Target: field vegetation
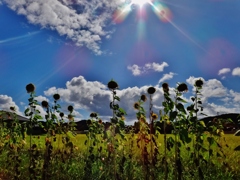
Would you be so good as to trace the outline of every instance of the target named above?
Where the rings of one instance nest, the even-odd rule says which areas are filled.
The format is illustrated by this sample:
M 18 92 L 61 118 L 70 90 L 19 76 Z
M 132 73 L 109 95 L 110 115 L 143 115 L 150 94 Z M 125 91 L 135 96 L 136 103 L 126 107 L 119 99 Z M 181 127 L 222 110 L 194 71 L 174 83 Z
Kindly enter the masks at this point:
M 199 116 L 203 111 L 201 90 L 204 85 L 202 80 L 198 79 L 195 83 L 195 94 L 191 97 L 192 103 L 186 107 L 187 101 L 181 96 L 189 90 L 185 83 L 178 83 L 173 97 L 169 92 L 169 88 L 167 83 L 162 84 L 164 94 L 163 111 L 153 112 L 153 106 L 152 99 L 156 90 L 154 87 L 149 87 L 145 93 L 133 104 L 139 129 L 137 133 L 131 126 L 126 129 L 125 122 L 126 112 L 117 103 L 121 100 L 117 95 L 118 84 L 112 79 L 107 85 L 112 94 L 112 100 L 109 105 L 112 111 L 112 116 L 110 120 L 110 126 L 106 129 L 97 112 L 91 113 L 87 122 L 89 130 L 86 134 L 76 134 L 73 110 L 73 106 L 68 106 L 68 114 L 64 114 L 59 103 L 60 94 L 53 94 L 53 105 L 46 101 L 37 102 L 34 84 L 27 84 L 26 89 L 29 94 L 29 107 L 25 110 L 25 114 L 30 120 L 25 123 L 20 123 L 16 116 L 14 107 L 10 107 L 12 115 L 15 117 L 11 123 L 4 121 L 3 111 L 0 120 L 0 179 L 61 180 L 154 180 L 210 179 L 234 180 L 240 179 L 240 148 L 239 137 L 231 135 L 225 135 L 222 126 L 232 120 L 224 119 L 214 119 L 207 124 L 199 120 Z M 32 131 L 34 126 L 39 126 L 45 129 L 46 135 L 34 135 Z M 45 117 L 41 116 L 37 106 L 42 106 L 46 111 Z M 173 127 L 172 134 L 166 134 L 166 128 L 170 123 Z M 150 109 L 146 110 L 143 106 L 147 101 Z M 162 130 L 157 125 L 160 121 L 164 124 Z M 40 123 L 44 119 L 46 123 Z M 67 125 L 63 124 L 68 121 Z

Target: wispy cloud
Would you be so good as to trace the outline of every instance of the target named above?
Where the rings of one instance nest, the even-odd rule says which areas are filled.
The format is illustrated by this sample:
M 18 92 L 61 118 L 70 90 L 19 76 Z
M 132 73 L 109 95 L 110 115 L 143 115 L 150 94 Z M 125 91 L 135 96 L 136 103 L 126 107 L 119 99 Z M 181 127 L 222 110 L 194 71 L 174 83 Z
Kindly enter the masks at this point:
M 78 46 L 85 46 L 90 49 L 97 54 L 102 54 L 99 44 L 102 40 L 103 37 L 108 37 L 111 32 L 106 30 L 107 24 L 111 20 L 113 11 L 119 6 L 122 2 L 118 0 L 111 0 L 113 1 L 103 0 L 99 1 L 95 0 L 91 1 L 87 0 L 70 1 L 64 0 L 59 1 L 53 0 L 42 1 L 32 0 L 2 0 L 2 2 L 8 4 L 6 5 L 19 14 L 24 15 L 28 19 L 29 23 L 39 25 L 43 28 L 45 28 L 57 31 L 59 35 L 64 36 L 71 40 Z
M 237 67 L 233 69 L 232 74 L 234 76 L 240 76 L 240 67 Z
M 40 33 L 42 31 L 34 31 L 36 32 L 32 32 L 24 35 L 19 36 L 6 39 L 2 40 L 0 40 L 0 44 L 6 43 L 18 40 L 31 37 L 32 36 Z
M 161 64 L 154 62 L 152 63 L 148 63 L 143 66 L 139 66 L 135 64 L 131 66 L 129 66 L 131 65 L 127 66 L 127 69 L 131 71 L 134 76 L 138 76 L 148 72 L 151 71 L 159 72 L 163 72 L 165 67 L 166 67 L 170 66 L 165 62 L 161 63 Z
M 218 75 L 222 75 L 227 73 L 231 71 L 231 69 L 229 68 L 222 68 L 224 69 L 220 69 L 218 73 Z
M 167 74 L 164 74 L 162 78 L 160 79 L 158 83 L 161 83 L 167 80 L 168 80 L 172 79 L 175 74 L 176 76 L 176 73 L 171 72 Z

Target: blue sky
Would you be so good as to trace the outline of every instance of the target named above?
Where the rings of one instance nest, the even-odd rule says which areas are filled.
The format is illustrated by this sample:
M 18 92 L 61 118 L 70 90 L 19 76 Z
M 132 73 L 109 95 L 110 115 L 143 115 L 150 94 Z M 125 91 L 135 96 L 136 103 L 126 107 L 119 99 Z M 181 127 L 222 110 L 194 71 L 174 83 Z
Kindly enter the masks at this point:
M 178 82 L 186 82 L 190 90 L 183 96 L 188 101 L 192 95 L 194 80 L 201 77 L 204 81 L 203 96 L 204 112 L 209 115 L 228 113 L 239 113 L 240 88 L 239 84 L 240 80 L 240 2 L 232 0 L 204 0 L 198 1 L 186 0 L 146 1 L 144 5 L 140 7 L 136 1 L 114 0 L 110 2 L 106 0 L 63 0 L 59 1 L 51 0 L 0 0 L 0 62 L 1 66 L 0 77 L 1 81 L 0 94 L 0 109 L 8 110 L 10 106 L 15 106 L 18 113 L 22 114 L 27 106 L 28 95 L 24 87 L 29 83 L 35 84 L 38 102 L 45 100 L 52 102 L 52 95 L 58 92 L 61 96 L 62 111 L 66 111 L 68 105 L 74 105 L 77 120 L 89 118 L 89 112 L 97 112 L 103 120 L 109 120 L 111 113 L 109 105 L 111 95 L 106 85 L 112 78 L 117 81 L 120 87 L 118 93 L 121 98 L 121 106 L 127 110 L 126 122 L 131 123 L 136 119 L 132 106 L 141 94 L 146 94 L 146 89 L 150 86 L 154 86 L 158 89 L 153 99 L 156 114 L 161 108 L 162 96 L 161 84 L 166 81 L 172 89 L 176 86 Z M 39 107 L 43 114 L 44 110 Z

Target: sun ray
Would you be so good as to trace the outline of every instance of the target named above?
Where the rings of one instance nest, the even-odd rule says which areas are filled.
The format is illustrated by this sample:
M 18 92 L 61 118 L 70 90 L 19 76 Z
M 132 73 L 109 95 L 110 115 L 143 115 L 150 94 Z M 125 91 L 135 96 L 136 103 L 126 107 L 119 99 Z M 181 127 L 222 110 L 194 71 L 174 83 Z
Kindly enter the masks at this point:
M 193 43 L 198 47 L 204 51 L 208 53 L 208 51 L 198 43 L 178 26 L 171 20 L 172 16 L 170 15 L 171 13 L 169 9 L 164 7 L 163 5 L 159 4 L 155 5 L 152 3 L 149 4 L 153 7 L 154 11 L 156 14 L 161 20 L 169 22 L 172 26 L 176 29 L 189 40 Z

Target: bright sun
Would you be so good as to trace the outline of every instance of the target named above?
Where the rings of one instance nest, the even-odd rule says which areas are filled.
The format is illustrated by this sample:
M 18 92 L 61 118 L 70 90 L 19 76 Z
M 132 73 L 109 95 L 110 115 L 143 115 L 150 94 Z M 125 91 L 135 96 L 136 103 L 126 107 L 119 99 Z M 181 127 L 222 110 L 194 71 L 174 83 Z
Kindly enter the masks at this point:
M 150 2 L 150 0 L 132 0 L 131 2 L 132 4 L 136 4 L 140 6 L 141 7 L 145 4 Z

